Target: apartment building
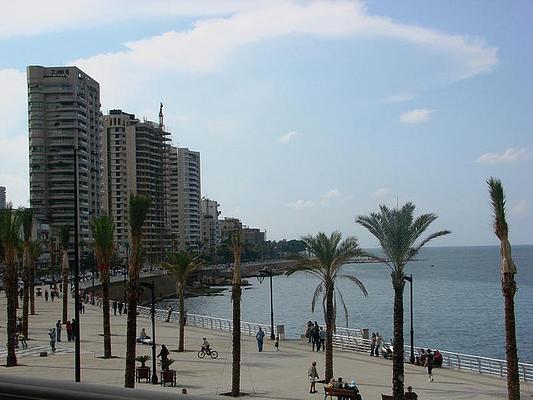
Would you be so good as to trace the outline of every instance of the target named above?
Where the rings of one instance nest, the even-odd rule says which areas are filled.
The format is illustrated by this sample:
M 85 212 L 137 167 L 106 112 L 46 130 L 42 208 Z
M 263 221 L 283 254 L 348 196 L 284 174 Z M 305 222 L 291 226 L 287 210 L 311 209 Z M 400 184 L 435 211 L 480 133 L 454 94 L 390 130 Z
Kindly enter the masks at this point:
M 6 200 L 6 189 L 4 186 L 0 186 L 0 209 L 4 209 L 6 206 L 7 201 Z
M 101 208 L 100 197 L 101 188 L 100 139 L 101 130 L 100 91 L 98 82 L 76 67 L 71 66 L 57 67 L 29 66 L 27 70 L 28 96 L 29 144 L 30 206 L 34 210 L 37 226 L 46 225 L 54 233 L 62 225 L 74 226 L 74 212 L 75 178 L 77 178 L 77 186 L 79 211 L 79 231 L 81 241 L 90 242 L 89 220 L 99 214 Z M 74 176 L 75 163 L 74 152 L 77 148 L 77 177 Z
M 110 110 L 109 114 L 104 116 L 104 124 L 102 146 L 103 180 L 103 209 L 114 217 L 116 226 L 116 239 L 121 253 L 125 254 L 130 236 L 128 218 L 129 195 L 132 193 L 145 195 L 152 201 L 144 226 L 143 248 L 145 253 L 145 262 L 153 263 L 162 259 L 167 251 L 166 239 L 167 235 L 165 207 L 165 157 L 170 134 L 164 128 L 161 109 L 159 123 L 146 120 L 141 122 L 134 114 L 127 113 L 121 110 Z
M 218 218 L 221 212 L 218 210 L 219 204 L 215 201 L 204 197 L 201 200 L 201 228 L 202 242 L 201 251 L 211 255 L 215 255 L 217 247 L 221 244 L 221 225 Z
M 178 148 L 178 218 L 179 222 L 178 235 L 178 248 L 181 250 L 196 251 L 200 251 L 202 241 L 201 230 L 201 213 L 200 209 L 201 191 L 200 158 L 200 152 L 191 151 L 187 148 Z

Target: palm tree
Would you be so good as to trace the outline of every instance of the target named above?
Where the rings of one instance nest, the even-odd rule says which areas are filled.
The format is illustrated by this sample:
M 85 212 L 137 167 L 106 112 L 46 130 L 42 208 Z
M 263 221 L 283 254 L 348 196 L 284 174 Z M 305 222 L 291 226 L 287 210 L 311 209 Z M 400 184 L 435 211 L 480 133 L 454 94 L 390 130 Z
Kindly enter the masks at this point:
M 100 280 L 102 285 L 103 305 L 102 303 L 103 313 L 104 349 L 104 358 L 109 358 L 112 356 L 111 351 L 111 336 L 110 319 L 109 296 L 109 271 L 114 253 L 115 249 L 114 242 L 114 235 L 115 227 L 112 216 L 107 215 L 103 215 L 90 221 L 90 226 L 94 242 L 94 248 L 100 274 Z
M 507 373 L 507 382 L 508 400 L 516 400 L 520 399 L 520 387 L 518 365 L 518 360 L 515 327 L 514 296 L 516 292 L 516 286 L 515 275 L 517 271 L 511 253 L 511 247 L 508 237 L 508 226 L 506 221 L 505 208 L 505 195 L 501 181 L 491 177 L 487 182 L 489 190 L 494 217 L 493 226 L 494 232 L 500 241 L 501 269 L 501 278 L 502 290 L 504 298 L 506 345 Z
M 62 252 L 62 264 L 63 286 L 63 324 L 67 324 L 68 314 L 68 290 L 69 268 L 69 262 L 68 251 L 70 236 L 70 228 L 67 224 L 60 227 L 59 237 L 59 241 Z
M 202 265 L 200 260 L 197 256 L 191 255 L 186 252 L 179 252 L 174 254 L 170 254 L 168 257 L 168 262 L 164 262 L 161 264 L 176 280 L 176 289 L 179 300 L 179 341 L 178 352 L 184 352 L 184 337 L 185 315 L 184 292 L 189 274 Z
M 22 275 L 23 279 L 23 305 L 22 334 L 28 339 L 28 317 L 29 311 L 30 289 L 30 284 L 32 268 L 32 264 L 30 250 L 30 240 L 33 223 L 33 210 L 29 208 L 21 210 L 21 222 L 23 230 L 23 271 Z
M 139 271 L 141 262 L 142 244 L 142 229 L 150 207 L 151 202 L 148 197 L 141 195 L 136 195 L 132 193 L 129 199 L 129 221 L 131 236 L 131 255 L 129 261 L 127 295 L 128 305 L 127 328 L 127 340 L 125 378 L 125 387 L 129 387 L 133 388 L 135 384 L 135 361 L 136 339 L 136 325 L 137 305 L 139 286 Z
M 38 240 L 31 240 L 30 243 L 31 272 L 30 277 L 30 314 L 35 316 L 35 294 L 34 285 L 36 266 L 37 261 L 42 253 L 42 243 Z
M 333 376 L 333 348 L 332 337 L 336 324 L 336 294 L 339 294 L 339 299 L 343 306 L 347 326 L 348 322 L 347 309 L 341 293 L 336 287 L 337 278 L 347 279 L 359 287 L 365 296 L 368 294 L 362 282 L 353 275 L 342 274 L 343 267 L 353 261 L 361 252 L 354 237 L 349 237 L 343 240 L 340 232 L 334 232 L 328 237 L 325 233 L 321 232 L 314 236 L 308 236 L 302 237 L 307 249 L 307 255 L 297 255 L 290 257 L 295 261 L 295 265 L 288 270 L 287 275 L 302 271 L 310 274 L 321 280 L 314 292 L 311 306 L 313 313 L 317 300 L 323 292 L 324 319 L 326 324 L 326 344 L 325 377 L 326 382 L 330 381 Z
M 17 360 L 15 352 L 16 324 L 16 301 L 17 297 L 16 272 L 17 248 L 20 240 L 21 218 L 21 211 L 13 209 L 10 203 L 0 213 L 0 240 L 2 245 L 4 258 L 5 268 L 4 281 L 7 300 L 7 366 L 17 366 Z
M 361 215 L 356 218 L 356 222 L 366 228 L 378 241 L 384 254 L 380 255 L 365 253 L 369 257 L 388 266 L 391 271 L 392 284 L 394 291 L 394 332 L 393 345 L 394 349 L 393 358 L 393 400 L 402 400 L 404 395 L 404 346 L 403 327 L 404 323 L 403 312 L 403 293 L 405 282 L 405 267 L 419 252 L 424 245 L 436 238 L 452 232 L 444 230 L 433 233 L 417 243 L 419 239 L 433 221 L 438 218 L 435 214 L 429 213 L 414 217 L 415 204 L 408 202 L 400 208 L 399 207 L 391 209 L 384 205 L 380 205 L 380 211 L 366 216 Z
M 232 233 L 231 242 L 231 247 L 233 254 L 234 262 L 234 266 L 232 286 L 232 301 L 233 305 L 232 326 L 232 385 L 231 396 L 236 397 L 240 395 L 240 369 L 241 347 L 241 297 L 242 293 L 241 286 L 241 258 L 243 247 L 242 237 L 240 229 Z

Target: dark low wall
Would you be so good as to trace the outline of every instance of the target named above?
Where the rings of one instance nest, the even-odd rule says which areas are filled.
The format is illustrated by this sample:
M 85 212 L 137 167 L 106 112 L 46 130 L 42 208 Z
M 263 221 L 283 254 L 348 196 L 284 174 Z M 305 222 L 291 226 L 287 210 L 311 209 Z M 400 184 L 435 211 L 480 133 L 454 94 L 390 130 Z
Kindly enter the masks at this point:
M 139 280 L 142 282 L 154 282 L 155 286 L 155 293 L 156 301 L 159 300 L 176 295 L 176 283 L 172 276 L 168 275 L 153 275 L 155 276 L 144 277 Z M 124 281 L 119 281 L 110 283 L 109 295 L 111 300 L 124 300 Z M 148 304 L 151 300 L 151 290 L 147 288 L 143 288 L 142 296 L 140 302 L 142 304 Z M 95 294 L 101 297 L 101 287 L 98 285 L 95 289 Z

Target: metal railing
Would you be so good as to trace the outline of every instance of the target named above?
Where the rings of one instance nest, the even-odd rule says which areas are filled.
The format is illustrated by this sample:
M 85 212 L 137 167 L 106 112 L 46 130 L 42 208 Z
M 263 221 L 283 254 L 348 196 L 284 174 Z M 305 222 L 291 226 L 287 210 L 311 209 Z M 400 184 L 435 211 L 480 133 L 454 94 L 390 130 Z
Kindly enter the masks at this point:
M 443 358 L 442 366 L 446 367 L 475 372 L 482 374 L 494 375 L 502 377 L 505 377 L 507 373 L 507 364 L 505 360 L 491 358 L 439 350 Z M 336 328 L 336 333 L 333 334 L 333 346 L 347 351 L 370 352 L 371 343 L 370 339 L 364 339 L 362 336 L 362 331 L 358 329 Z M 519 363 L 519 371 L 520 379 L 525 382 L 533 382 L 533 364 Z M 409 361 L 410 351 L 410 346 L 406 345 L 404 348 L 404 356 L 406 361 Z M 384 341 L 383 344 L 386 345 L 390 343 Z
M 230 332 L 233 331 L 233 324 L 232 320 L 195 314 L 186 314 L 186 325 L 189 326 L 203 328 Z M 260 326 L 267 336 L 270 331 L 270 326 L 265 324 L 257 323 L 253 322 L 241 321 L 241 333 L 251 336 L 255 336 L 259 329 Z M 150 307 L 138 306 L 137 308 L 139 317 L 151 318 Z M 156 309 L 156 313 L 155 315 L 157 320 L 166 321 L 168 316 L 168 310 Z M 169 321 L 175 323 L 179 321 L 179 311 L 172 311 Z

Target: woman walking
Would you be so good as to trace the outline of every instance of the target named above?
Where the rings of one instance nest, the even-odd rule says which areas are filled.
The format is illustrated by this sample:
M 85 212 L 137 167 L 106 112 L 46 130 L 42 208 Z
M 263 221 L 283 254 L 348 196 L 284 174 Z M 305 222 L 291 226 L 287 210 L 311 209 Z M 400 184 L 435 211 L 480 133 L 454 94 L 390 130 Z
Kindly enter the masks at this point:
M 316 380 L 320 378 L 319 377 L 316 367 L 316 362 L 313 362 L 311 366 L 308 370 L 308 375 L 310 383 L 310 392 L 308 393 L 317 393 L 315 385 L 316 384 Z
M 426 364 L 428 376 L 428 382 L 433 382 L 434 380 L 432 375 L 432 371 L 434 364 L 434 355 L 431 350 L 432 349 L 427 349 L 426 356 Z

